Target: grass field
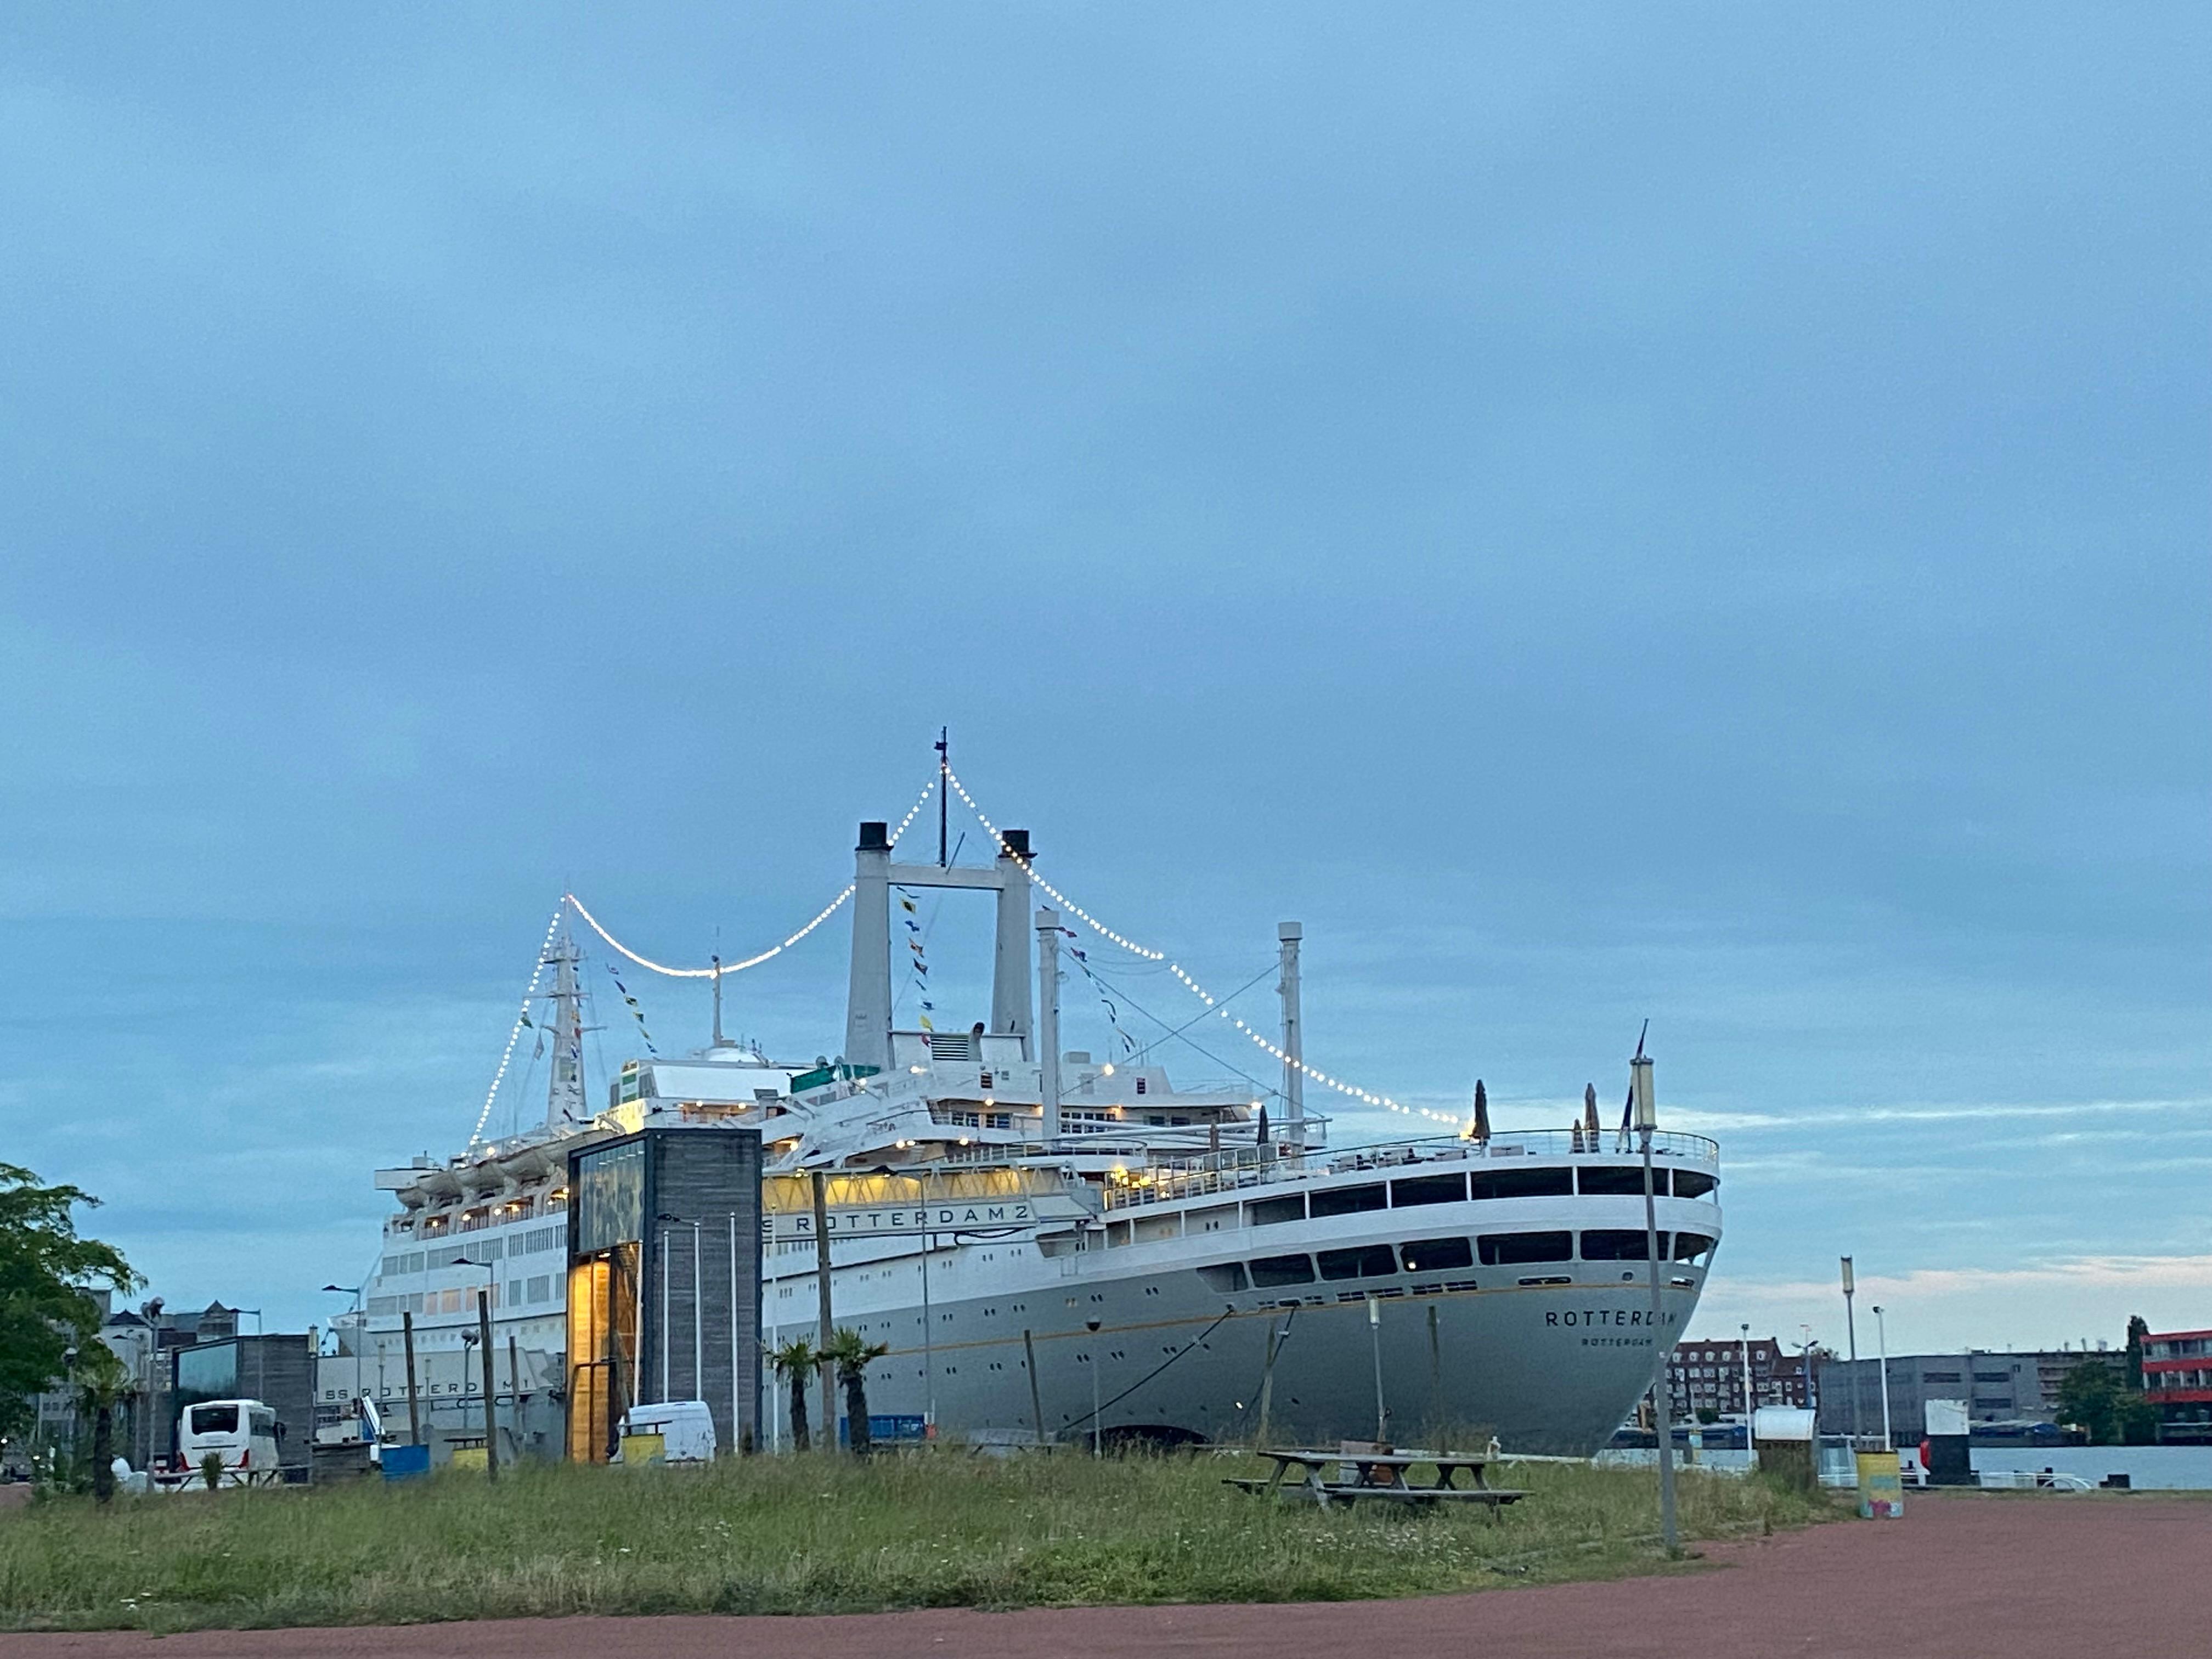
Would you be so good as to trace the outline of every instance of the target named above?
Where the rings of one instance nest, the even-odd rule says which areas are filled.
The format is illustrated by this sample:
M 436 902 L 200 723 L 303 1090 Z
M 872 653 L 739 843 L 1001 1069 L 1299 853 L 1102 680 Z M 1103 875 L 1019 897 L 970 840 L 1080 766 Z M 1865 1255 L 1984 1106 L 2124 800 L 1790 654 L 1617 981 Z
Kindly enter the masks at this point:
M 1651 1473 L 1521 1465 L 1504 1480 L 1533 1494 L 1500 1515 L 1331 1510 L 1256 1498 L 1223 1486 L 1223 1475 L 1259 1472 L 1256 1462 L 1224 1457 L 985 1459 L 946 1451 L 860 1462 L 828 1455 L 750 1459 L 701 1469 L 526 1466 L 493 1486 L 455 1472 L 412 1484 L 121 1499 L 102 1511 L 86 1499 L 49 1499 L 0 1519 L 0 1629 L 248 1627 L 594 1613 L 855 1612 L 898 1607 L 1369 1599 L 1639 1572 L 1662 1565 Z M 1759 1482 L 1684 1472 L 1680 1507 L 1686 1540 L 1739 1535 L 1834 1516 L 1832 1505 Z

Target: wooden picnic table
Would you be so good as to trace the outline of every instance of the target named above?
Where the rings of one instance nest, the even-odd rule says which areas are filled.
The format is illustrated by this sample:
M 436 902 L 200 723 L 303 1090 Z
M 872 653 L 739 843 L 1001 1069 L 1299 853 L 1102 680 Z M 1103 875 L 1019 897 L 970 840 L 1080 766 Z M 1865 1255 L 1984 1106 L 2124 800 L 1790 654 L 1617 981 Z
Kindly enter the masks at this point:
M 1261 1450 L 1256 1455 L 1273 1461 L 1273 1471 L 1265 1478 L 1231 1478 L 1224 1483 L 1261 1495 L 1288 1495 L 1310 1498 L 1325 1510 L 1333 1501 L 1377 1500 L 1425 1506 L 1448 1501 L 1487 1504 L 1494 1519 L 1498 1508 L 1526 1496 L 1526 1492 L 1491 1487 L 1486 1480 L 1486 1468 L 1492 1460 L 1486 1453 L 1346 1451 L 1293 1449 Z M 1353 1480 L 1330 1481 L 1324 1475 L 1330 1465 L 1348 1465 L 1355 1470 Z M 1419 1468 L 1434 1468 L 1436 1479 L 1429 1485 L 1410 1483 L 1409 1472 Z M 1469 1484 L 1457 1484 L 1463 1472 Z

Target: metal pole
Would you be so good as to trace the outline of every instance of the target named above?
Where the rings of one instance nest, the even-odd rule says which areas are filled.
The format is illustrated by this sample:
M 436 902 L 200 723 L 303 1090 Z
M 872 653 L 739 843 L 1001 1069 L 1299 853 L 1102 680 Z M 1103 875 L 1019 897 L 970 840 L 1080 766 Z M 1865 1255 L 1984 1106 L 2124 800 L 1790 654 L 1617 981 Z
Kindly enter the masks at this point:
M 1093 1347 L 1089 1358 L 1091 1367 L 1093 1407 L 1091 1424 L 1092 1453 L 1095 1460 L 1102 1455 L 1101 1446 L 1100 1364 L 1094 1341 L 1102 1322 L 1093 1318 L 1086 1322 L 1086 1328 L 1094 1338 Z
M 929 1282 L 929 1258 L 933 1247 L 933 1234 L 925 1233 L 921 1261 L 922 1314 L 924 1322 L 925 1392 L 925 1440 L 934 1439 L 937 1417 L 935 1408 L 933 1320 Z
M 1058 945 L 1060 928 L 1058 914 L 1051 908 L 1038 908 L 1034 918 L 1039 942 L 1039 1000 L 1036 1052 L 1040 1065 L 1042 1139 L 1048 1146 L 1057 1140 L 1061 1132 L 1059 1060 Z
M 659 1400 L 664 1403 L 670 1399 L 671 1339 L 671 1290 L 669 1272 L 669 1230 L 662 1225 L 656 1264 L 661 1288 L 659 1315 L 660 1351 L 657 1391 Z
M 1378 1299 L 1370 1292 L 1365 1297 L 1370 1334 L 1376 1410 L 1376 1442 L 1378 1447 L 1387 1441 L 1387 1413 L 1384 1392 L 1382 1360 L 1380 1337 L 1380 1313 Z
M 818 1170 L 811 1173 L 811 1200 L 816 1236 L 818 1322 L 817 1352 L 826 1352 L 833 1339 L 832 1273 L 824 1175 Z M 823 1431 L 832 1450 L 836 1443 L 832 1363 L 823 1358 L 817 1362 Z
M 1259 1401 L 1259 1418 L 1255 1449 L 1266 1449 L 1269 1441 L 1273 1371 L 1285 1333 L 1271 1319 L 1267 1337 L 1267 1344 Z
M 730 1451 L 735 1451 L 744 1441 L 744 1420 L 737 1410 L 737 1210 L 730 1210 Z M 759 1437 L 754 1437 L 754 1449 L 759 1449 Z M 759 1349 L 759 1340 L 754 1340 L 754 1349 Z
M 1877 1320 L 1879 1361 L 1879 1371 L 1881 1382 L 1883 1447 L 1884 1451 L 1894 1451 L 1887 1362 L 1885 1310 L 1877 1304 L 1872 1310 Z
M 495 1435 L 495 1375 L 490 1333 L 490 1285 L 489 1280 L 479 1294 L 478 1342 L 483 1392 L 483 1419 L 488 1480 L 495 1482 L 498 1475 L 498 1461 Z
M 1752 1436 L 1753 1414 L 1755 1409 L 1753 1401 L 1748 1353 L 1748 1322 L 1741 1325 L 1741 1353 L 1745 1429 L 1745 1450 L 1755 1462 L 1755 1454 Z
M 509 1425 L 511 1440 L 519 1455 L 522 1442 L 519 1358 L 517 1337 L 510 1330 L 507 1338 L 507 1355 L 509 1362 Z
M 1295 921 L 1279 923 L 1281 1012 L 1283 1036 L 1286 1139 L 1297 1154 L 1306 1150 L 1303 1086 L 1302 1036 L 1299 960 L 1302 925 Z
M 1031 1331 L 1025 1327 L 1023 1334 L 1034 1422 L 1038 1443 L 1041 1447 L 1046 1443 L 1046 1432 L 1042 1417 L 1036 1363 Z
M 403 1316 L 403 1338 L 406 1374 L 410 1446 L 422 1444 L 419 1418 L 414 1335 L 414 1316 L 411 1311 L 404 1311 Z
M 1679 1546 L 1669 1395 L 1672 1342 L 1664 1333 L 1652 1154 L 1652 1136 L 1656 1124 L 1652 1088 L 1652 1060 L 1640 1054 L 1632 1063 L 1636 1124 L 1640 1133 L 1647 1229 L 1647 1252 L 1653 1335 L 1660 1353 L 1653 1389 L 1660 1484 L 1661 1527 L 1663 1547 L 1671 1557 Z
M 637 1243 L 637 1255 L 633 1278 L 634 1300 L 634 1328 L 631 1351 L 632 1376 L 629 1395 L 631 1403 L 643 1403 L 641 1371 L 644 1346 L 644 1322 L 646 1313 L 644 1269 L 649 1246 L 643 1236 Z M 618 1382 L 619 1346 L 616 1334 L 611 1328 L 610 1337 L 616 1344 L 609 1358 L 614 1362 L 616 1377 Z M 611 1279 L 620 1257 L 618 1250 L 610 1259 Z M 610 1327 L 614 1324 L 610 1310 Z M 614 1390 L 610 1389 L 611 1406 Z M 611 1283 L 611 1298 L 615 1286 Z
M 690 1397 L 705 1401 L 703 1363 L 703 1313 L 702 1246 L 702 1223 L 696 1219 L 692 1224 L 694 1234 L 693 1281 L 690 1288 L 694 1317 L 694 1370 L 692 1375 L 693 1389 Z
M 1843 1291 L 1846 1309 L 1848 1354 L 1850 1364 L 1850 1378 L 1849 1419 L 1853 1452 L 1856 1456 L 1860 1443 L 1862 1378 L 1857 1371 L 1853 1304 L 1855 1283 L 1852 1259 L 1848 1255 L 1841 1258 Z

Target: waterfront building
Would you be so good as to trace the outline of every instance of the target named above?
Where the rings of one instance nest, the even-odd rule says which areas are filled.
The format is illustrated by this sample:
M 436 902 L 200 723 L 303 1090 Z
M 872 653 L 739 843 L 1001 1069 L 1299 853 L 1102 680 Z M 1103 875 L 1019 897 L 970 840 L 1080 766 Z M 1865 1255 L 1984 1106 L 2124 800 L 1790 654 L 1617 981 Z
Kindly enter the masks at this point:
M 2212 1444 L 2212 1328 L 2147 1334 L 2142 1346 L 2144 1394 L 2159 1410 L 2160 1441 L 2165 1443 Z

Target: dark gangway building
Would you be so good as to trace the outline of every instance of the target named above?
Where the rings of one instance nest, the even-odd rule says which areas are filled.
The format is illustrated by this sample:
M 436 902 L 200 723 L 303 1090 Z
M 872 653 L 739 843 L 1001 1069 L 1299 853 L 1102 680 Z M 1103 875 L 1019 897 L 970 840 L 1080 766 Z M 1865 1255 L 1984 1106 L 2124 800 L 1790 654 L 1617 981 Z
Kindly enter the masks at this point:
M 699 1399 L 711 1408 L 720 1449 L 727 1454 L 757 1443 L 761 1417 L 762 1152 L 757 1130 L 703 1126 L 648 1129 L 569 1153 L 567 1328 L 567 1455 L 573 1461 L 605 1462 L 617 1447 L 621 1416 L 633 1403 Z

